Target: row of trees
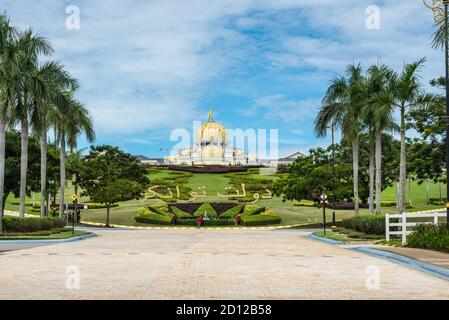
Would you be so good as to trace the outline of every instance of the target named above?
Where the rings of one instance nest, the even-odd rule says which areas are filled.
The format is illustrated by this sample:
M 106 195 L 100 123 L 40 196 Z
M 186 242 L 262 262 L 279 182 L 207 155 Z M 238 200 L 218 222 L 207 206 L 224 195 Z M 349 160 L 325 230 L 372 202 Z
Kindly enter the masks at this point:
M 442 139 L 438 132 L 428 133 L 430 124 L 425 122 L 426 117 L 433 113 L 435 119 L 444 108 L 444 98 L 436 94 L 426 93 L 420 80 L 420 71 L 426 59 L 422 59 L 416 62 L 404 65 L 403 70 L 399 73 L 384 65 L 373 65 L 364 73 L 360 64 L 348 66 L 344 76 L 337 77 L 332 80 L 323 100 L 323 104 L 315 120 L 315 131 L 318 136 L 325 136 L 329 127 L 339 129 L 342 135 L 342 144 L 348 144 L 352 146 L 353 188 L 353 194 L 355 213 L 359 213 L 359 154 L 360 144 L 362 140 L 369 144 L 369 193 L 368 200 L 370 212 L 381 213 L 382 169 L 382 144 L 385 136 L 396 133 L 400 134 L 400 154 L 398 175 L 399 185 L 399 211 L 404 212 L 406 203 L 407 155 L 406 148 L 407 144 L 406 133 L 407 127 L 413 127 L 423 135 L 415 140 L 414 149 L 419 148 L 419 142 L 425 148 L 429 148 L 428 139 L 432 140 L 441 146 Z M 437 175 L 441 178 L 443 167 L 443 162 L 435 160 L 433 177 Z M 407 118 L 411 124 L 407 125 Z
M 75 98 L 75 93 L 79 87 L 78 81 L 67 72 L 59 62 L 48 60 L 54 51 L 49 41 L 38 35 L 31 29 L 22 31 L 11 25 L 9 18 L 5 13 L 0 13 L 0 216 L 3 216 L 5 200 L 5 140 L 7 130 L 19 126 L 21 135 L 20 186 L 20 217 L 25 215 L 25 199 L 31 188 L 27 182 L 29 159 L 29 134 L 38 137 L 40 149 L 40 198 L 41 216 L 46 215 L 47 183 L 47 158 L 48 148 L 47 143 L 49 129 L 53 130 L 55 134 L 55 141 L 59 144 L 60 158 L 60 215 L 63 211 L 64 200 L 66 148 L 75 149 L 80 134 L 85 134 L 89 141 L 93 141 L 95 137 L 92 120 L 85 106 Z

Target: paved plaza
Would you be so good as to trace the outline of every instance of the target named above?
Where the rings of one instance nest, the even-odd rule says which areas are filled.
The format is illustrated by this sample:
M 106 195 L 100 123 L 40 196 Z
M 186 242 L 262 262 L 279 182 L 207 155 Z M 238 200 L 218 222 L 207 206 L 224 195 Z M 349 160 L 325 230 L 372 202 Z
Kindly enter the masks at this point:
M 0 299 L 230 299 L 449 299 L 449 282 L 397 264 L 343 248 L 307 238 L 307 233 L 295 230 L 285 231 L 164 230 L 152 231 L 99 230 L 96 237 L 81 241 L 28 248 L 0 253 Z M 79 289 L 70 280 L 79 271 Z

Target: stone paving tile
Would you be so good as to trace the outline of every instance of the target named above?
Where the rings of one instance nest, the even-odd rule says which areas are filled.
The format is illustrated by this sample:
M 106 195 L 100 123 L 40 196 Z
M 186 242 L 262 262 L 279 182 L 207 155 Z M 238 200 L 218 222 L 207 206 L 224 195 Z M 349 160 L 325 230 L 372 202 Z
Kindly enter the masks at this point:
M 169 230 L 139 231 L 106 230 L 98 232 L 99 237 L 80 241 L 6 252 L 0 258 L 0 299 L 229 299 L 384 299 L 399 298 L 424 299 L 449 299 L 449 282 L 387 261 L 321 242 L 307 239 L 303 232 L 261 231 L 241 232 L 237 231 L 191 230 Z M 70 290 L 66 288 L 66 268 L 71 265 L 80 267 L 80 290 Z M 379 289 L 369 289 L 366 284 L 369 274 L 374 269 L 379 271 Z

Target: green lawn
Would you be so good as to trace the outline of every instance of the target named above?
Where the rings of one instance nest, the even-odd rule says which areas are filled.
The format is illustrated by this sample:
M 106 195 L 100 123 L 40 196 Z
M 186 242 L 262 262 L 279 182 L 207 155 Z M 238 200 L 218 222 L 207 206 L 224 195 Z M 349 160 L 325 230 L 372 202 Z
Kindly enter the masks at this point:
M 307 224 L 320 223 L 322 220 L 322 212 L 320 208 L 294 206 L 294 202 L 288 201 L 283 203 L 280 197 L 275 197 L 272 199 L 259 201 L 258 204 L 274 209 L 278 213 L 282 219 L 281 224 L 285 225 L 292 224 Z M 203 190 L 207 192 L 207 197 L 195 199 L 199 202 L 210 201 L 227 201 L 229 200 L 217 197 L 217 192 L 225 194 L 225 188 L 230 187 L 229 179 L 221 174 L 194 174 L 189 180 L 187 186 L 198 193 L 202 193 Z M 154 203 L 164 203 L 160 200 L 134 200 L 120 203 L 118 207 L 111 209 L 111 223 L 115 224 L 130 225 L 142 225 L 135 222 L 134 218 L 139 208 L 146 205 Z M 414 208 L 408 211 L 416 211 L 440 208 L 442 206 L 428 205 L 426 203 L 425 184 L 419 185 L 415 182 L 412 182 L 411 191 L 411 197 Z M 82 210 L 82 218 L 85 220 L 104 223 L 106 216 L 106 209 Z M 396 188 L 393 186 L 383 191 L 382 196 L 382 200 L 396 200 Z M 171 173 L 166 169 L 161 169 L 149 174 L 150 180 L 166 177 Z M 339 220 L 352 216 L 353 212 L 349 210 L 336 210 L 336 219 Z M 439 198 L 439 188 L 438 184 L 430 183 L 430 198 Z M 18 206 L 10 204 L 13 200 L 18 201 L 9 196 L 6 203 L 6 210 L 18 211 Z M 267 176 L 255 174 L 249 175 L 254 178 L 269 179 L 276 179 L 276 176 Z M 383 213 L 396 213 L 397 209 L 393 207 L 383 208 Z M 73 191 L 71 185 L 66 192 L 67 202 Z M 327 221 L 331 221 L 331 210 L 327 210 Z M 35 198 L 36 204 L 40 200 L 37 193 Z M 81 197 L 81 202 L 90 200 L 85 197 Z M 362 209 L 361 213 L 366 214 L 368 209 Z M 443 194 L 447 193 L 445 185 L 443 189 Z M 410 198 L 407 185 L 407 199 Z M 27 207 L 27 212 L 32 208 Z M 30 197 L 28 201 L 33 200 Z
M 5 240 L 40 240 L 59 239 L 65 239 L 70 238 L 76 236 L 88 235 L 92 233 L 77 230 L 75 230 L 74 235 L 71 230 L 69 231 L 60 232 L 49 235 L 42 236 L 30 235 L 20 235 L 8 236 L 6 233 L 5 236 L 0 237 L 0 241 Z

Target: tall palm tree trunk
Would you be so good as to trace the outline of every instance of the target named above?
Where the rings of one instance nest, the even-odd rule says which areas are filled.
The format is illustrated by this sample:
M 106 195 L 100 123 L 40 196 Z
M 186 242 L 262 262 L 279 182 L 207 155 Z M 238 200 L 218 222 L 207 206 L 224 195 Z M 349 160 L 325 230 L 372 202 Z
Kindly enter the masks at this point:
M 47 150 L 47 134 L 46 129 L 43 129 L 40 135 L 40 142 L 41 164 L 41 168 L 40 172 L 41 184 L 40 207 L 41 217 L 44 217 L 46 214 L 46 209 L 45 202 L 47 197 L 46 188 L 46 184 Z
M 376 206 L 375 213 L 377 214 L 381 214 L 381 196 L 382 184 L 381 177 L 382 179 L 381 172 L 381 161 L 382 153 L 381 136 L 381 132 L 376 132 L 375 139 L 375 180 L 376 202 Z
M 6 129 L 6 124 L 3 117 L 0 114 L 0 232 L 3 232 L 3 216 L 4 212 L 3 207 L 4 209 L 4 189 L 5 167 L 5 151 Z
M 375 173 L 375 169 L 374 162 L 375 162 L 373 149 L 371 152 L 370 150 L 369 163 L 369 201 L 368 199 L 369 205 L 369 212 L 370 214 L 374 214 L 374 185 Z
M 353 172 L 354 194 L 354 210 L 355 214 L 359 214 L 359 185 L 358 187 L 359 179 L 359 145 L 357 140 L 353 140 L 352 144 L 353 158 Z
M 21 121 L 21 152 L 20 175 L 20 201 L 19 214 L 21 218 L 25 218 L 25 209 L 26 193 L 28 161 L 28 146 L 29 130 L 28 121 L 26 118 Z
M 62 216 L 64 209 L 65 189 L 66 177 L 65 160 L 66 162 L 65 141 L 64 131 L 61 135 L 60 144 L 60 200 L 59 217 L 63 217 Z
M 406 201 L 406 147 L 405 138 L 406 134 L 405 130 L 405 108 L 401 106 L 401 114 L 400 143 L 400 172 L 399 183 L 400 187 L 399 198 L 399 210 L 401 213 L 405 211 Z

